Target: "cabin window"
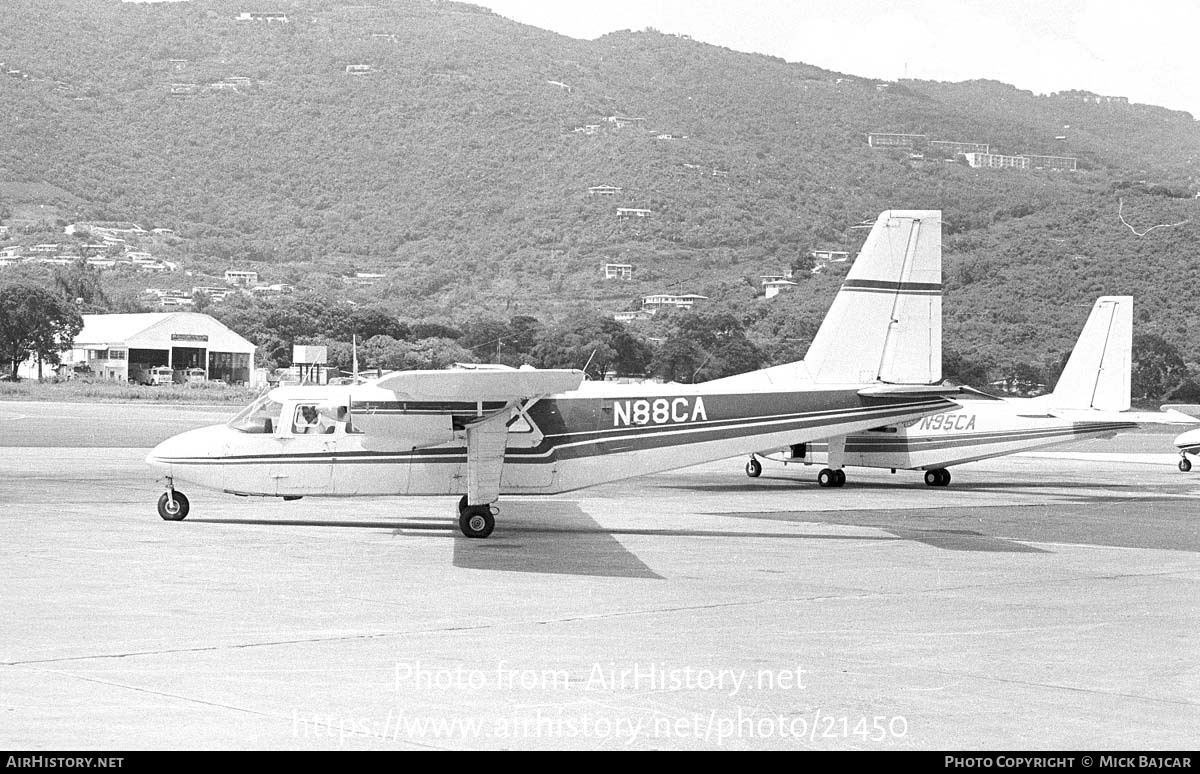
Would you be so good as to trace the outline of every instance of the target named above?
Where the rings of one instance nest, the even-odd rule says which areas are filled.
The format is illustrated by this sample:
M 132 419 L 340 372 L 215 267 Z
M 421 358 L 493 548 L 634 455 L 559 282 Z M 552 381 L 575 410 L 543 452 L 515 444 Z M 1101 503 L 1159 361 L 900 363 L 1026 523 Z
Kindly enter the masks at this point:
M 881 427 L 871 428 L 866 432 L 881 433 L 897 433 L 899 429 L 895 426 L 883 426 Z
M 282 404 L 272 400 L 267 396 L 262 396 L 244 409 L 227 424 L 232 428 L 245 433 L 273 434 L 282 410 Z

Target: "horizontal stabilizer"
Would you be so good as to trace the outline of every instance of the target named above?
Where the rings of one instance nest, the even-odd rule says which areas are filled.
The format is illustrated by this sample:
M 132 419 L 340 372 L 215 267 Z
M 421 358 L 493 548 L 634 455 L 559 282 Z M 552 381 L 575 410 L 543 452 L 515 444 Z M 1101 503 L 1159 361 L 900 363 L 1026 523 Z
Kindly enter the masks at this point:
M 1070 421 L 1087 422 L 1123 422 L 1141 424 L 1165 424 L 1169 425 L 1182 424 L 1194 425 L 1200 421 L 1196 418 L 1175 410 L 1156 412 L 1124 411 L 1111 411 L 1080 409 L 1051 409 L 1048 413 L 1052 416 Z
M 878 384 L 858 390 L 857 394 L 863 397 L 902 397 L 906 396 L 919 397 L 940 396 L 953 397 L 957 395 L 965 395 L 977 392 L 965 387 L 941 385 L 888 385 Z
M 584 378 L 582 370 L 544 370 L 530 369 L 508 370 L 449 370 L 406 371 L 386 376 L 375 382 L 375 386 L 393 392 L 397 398 L 415 401 L 446 401 L 479 402 L 520 400 L 577 390 Z
M 1165 404 L 1159 407 L 1161 411 L 1177 411 L 1193 417 L 1200 421 L 1200 405 L 1196 404 Z

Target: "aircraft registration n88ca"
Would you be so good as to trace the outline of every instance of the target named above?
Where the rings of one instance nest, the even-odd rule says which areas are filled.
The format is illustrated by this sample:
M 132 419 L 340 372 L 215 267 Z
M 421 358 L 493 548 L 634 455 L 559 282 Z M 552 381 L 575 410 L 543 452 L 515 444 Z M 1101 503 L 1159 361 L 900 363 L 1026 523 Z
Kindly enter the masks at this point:
M 191 504 L 177 487 L 181 482 L 238 495 L 296 498 L 304 496 L 461 495 L 457 511 L 460 529 L 467 537 L 487 537 L 495 526 L 492 504 L 503 494 L 552 494 L 782 446 L 919 418 L 954 406 L 941 382 L 941 220 L 939 211 L 890 211 L 880 214 L 803 361 L 695 385 L 584 383 L 582 371 L 483 367 L 401 372 L 355 387 L 290 386 L 269 391 L 226 424 L 187 432 L 161 443 L 146 460 L 164 476 L 166 487 L 157 510 L 168 521 L 185 518 Z

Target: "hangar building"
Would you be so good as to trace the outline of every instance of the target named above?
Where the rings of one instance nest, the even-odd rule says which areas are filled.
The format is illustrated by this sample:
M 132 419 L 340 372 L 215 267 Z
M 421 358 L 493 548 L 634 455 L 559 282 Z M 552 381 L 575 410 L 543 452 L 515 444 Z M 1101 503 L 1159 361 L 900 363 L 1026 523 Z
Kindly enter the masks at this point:
M 167 313 L 83 315 L 84 327 L 74 340 L 71 351 L 63 357 L 63 363 L 73 365 L 86 362 L 98 378 L 124 381 L 156 366 L 167 366 L 176 371 L 192 368 L 205 369 L 207 379 L 238 383 L 250 383 L 255 346 L 209 315 L 189 312 Z

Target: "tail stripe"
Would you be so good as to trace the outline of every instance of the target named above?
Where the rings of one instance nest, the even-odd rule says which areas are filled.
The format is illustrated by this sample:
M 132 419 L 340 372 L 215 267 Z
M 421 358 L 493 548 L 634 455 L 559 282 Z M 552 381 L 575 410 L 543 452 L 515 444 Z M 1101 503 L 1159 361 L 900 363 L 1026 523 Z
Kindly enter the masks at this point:
M 855 279 L 845 281 L 840 289 L 851 291 L 880 292 L 924 295 L 941 294 L 943 287 L 942 283 L 900 282 Z

